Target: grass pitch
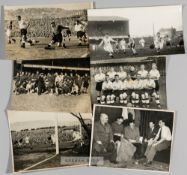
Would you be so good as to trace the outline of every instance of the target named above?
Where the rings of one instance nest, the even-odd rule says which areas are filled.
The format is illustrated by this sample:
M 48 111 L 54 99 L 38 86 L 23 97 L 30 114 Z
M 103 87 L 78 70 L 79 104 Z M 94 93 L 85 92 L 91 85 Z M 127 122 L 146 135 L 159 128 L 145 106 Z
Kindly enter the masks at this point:
M 54 49 L 48 50 L 45 49 L 45 48 L 51 40 L 51 38 L 45 38 L 39 37 L 41 38 L 34 38 L 40 42 L 32 46 L 30 46 L 26 45 L 26 48 L 21 48 L 20 45 L 20 38 L 14 38 L 16 39 L 16 43 L 8 44 L 6 40 L 5 50 L 6 48 L 6 57 L 7 59 L 18 60 L 24 60 L 41 59 L 45 59 L 64 58 L 83 58 L 88 57 L 88 44 L 86 44 L 86 43 L 81 46 L 78 46 L 78 40 L 76 37 L 72 37 L 70 41 L 68 40 L 65 41 L 67 48 L 58 47 L 55 45 L 54 44 Z

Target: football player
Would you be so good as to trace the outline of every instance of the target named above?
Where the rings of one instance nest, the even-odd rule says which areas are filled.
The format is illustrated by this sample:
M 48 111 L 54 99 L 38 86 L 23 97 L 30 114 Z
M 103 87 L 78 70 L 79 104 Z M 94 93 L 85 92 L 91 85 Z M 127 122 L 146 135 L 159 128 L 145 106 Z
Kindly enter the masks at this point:
M 122 98 L 120 99 L 121 94 L 123 94 L 123 90 L 122 92 L 123 88 L 123 84 L 121 80 L 119 80 L 119 76 L 117 73 L 115 76 L 115 79 L 113 83 L 112 84 L 113 94 L 112 92 L 111 99 L 111 103 L 114 104 L 112 103 L 117 102 L 118 98 L 120 100 L 122 100 Z
M 112 103 L 111 102 L 112 88 L 113 85 L 111 81 L 110 80 L 109 75 L 106 75 L 105 80 L 102 85 L 102 91 L 101 104 L 105 104 L 105 102 L 108 104 Z
M 107 73 L 109 76 L 110 81 L 112 81 L 112 83 L 115 79 L 115 75 L 117 74 L 114 69 L 114 67 L 111 67 L 109 71 Z
M 86 37 L 85 27 L 82 22 L 81 22 L 78 20 L 77 19 L 74 29 L 77 34 L 77 38 L 79 41 L 78 47 L 79 46 L 81 46 L 82 45 L 82 41 L 86 42 L 85 41 Z
M 127 44 L 125 40 L 125 38 L 123 38 L 120 42 L 119 44 L 120 48 L 123 52 L 125 55 L 126 51 L 126 44 Z
M 96 84 L 97 98 L 97 102 L 100 103 L 100 100 L 102 88 L 103 81 L 105 80 L 105 74 L 103 72 L 101 67 L 100 66 L 99 71 L 94 77 Z
M 152 68 L 149 73 L 150 74 L 150 78 L 154 80 L 155 82 L 155 87 L 153 95 L 155 97 L 157 106 L 159 108 L 161 108 L 160 102 L 159 89 L 159 85 L 160 73 L 157 68 L 157 65 L 154 63 L 152 63 Z
M 160 34 L 160 32 L 158 32 L 155 37 L 154 40 L 154 45 L 157 52 L 158 53 L 160 53 L 160 50 L 163 49 L 163 45 L 164 43 L 163 39 Z
M 132 85 L 134 85 L 134 89 L 132 93 L 132 104 L 136 107 L 139 105 L 141 96 L 143 93 L 142 89 L 143 91 L 143 80 L 141 80 L 141 75 L 139 74 L 137 74 L 137 78 L 138 79 L 134 80 L 134 84 Z
M 138 73 L 138 76 L 139 74 L 141 79 L 146 79 L 148 74 L 148 72 L 149 71 L 145 70 L 145 65 L 143 64 L 140 65 L 140 70 L 136 73 Z
M 53 48 L 51 46 L 56 43 L 57 43 L 58 47 L 61 47 L 62 46 L 62 42 L 63 44 L 63 48 L 66 48 L 66 46 L 64 42 L 63 42 L 63 38 L 62 31 L 65 29 L 69 29 L 69 27 L 67 27 L 60 25 L 55 25 L 57 24 L 53 21 L 51 24 L 52 34 L 52 39 L 50 43 L 49 43 L 47 47 L 45 47 L 45 49 L 49 49 Z
M 128 36 L 128 45 L 131 49 L 133 53 L 133 55 L 137 55 L 137 53 L 135 47 L 135 42 L 133 38 L 129 35 Z
M 143 107 L 149 108 L 150 102 L 150 97 L 153 95 L 154 91 L 156 84 L 155 86 L 155 81 L 152 79 L 151 78 L 150 74 L 148 74 L 147 79 L 143 80 L 144 82 L 144 91 L 145 91 L 143 95 L 142 93 L 142 103 Z
M 25 45 L 27 41 L 27 30 L 29 26 L 29 23 L 24 20 L 23 20 L 21 16 L 17 16 L 19 28 L 20 29 L 21 41 L 21 47 L 24 48 L 25 48 Z
M 112 36 L 111 38 L 108 34 L 108 32 L 103 38 L 99 45 L 100 48 L 103 44 L 103 49 L 108 53 L 110 57 L 113 57 L 113 52 L 114 52 L 113 48 L 112 43 L 116 43 L 116 42 L 113 38 L 112 40 Z
M 121 66 L 120 65 L 119 70 L 117 73 L 119 75 L 119 79 L 122 81 L 124 81 L 127 77 L 127 72 L 123 70 L 125 69 Z
M 145 41 L 143 37 L 139 40 L 139 43 L 143 49 L 145 46 Z

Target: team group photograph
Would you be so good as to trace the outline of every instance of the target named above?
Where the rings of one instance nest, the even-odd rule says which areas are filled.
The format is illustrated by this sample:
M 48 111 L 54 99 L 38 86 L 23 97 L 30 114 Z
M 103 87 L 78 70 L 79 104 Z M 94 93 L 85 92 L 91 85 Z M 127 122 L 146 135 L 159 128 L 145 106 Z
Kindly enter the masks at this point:
M 143 58 L 139 60 L 132 62 L 127 62 L 112 64 L 91 65 L 91 86 L 92 104 L 97 104 L 116 105 L 134 107 L 165 109 L 167 108 L 166 95 L 166 61 L 165 57 L 153 58 Z
M 70 112 L 74 110 L 77 112 L 90 112 L 91 108 L 89 105 L 91 104 L 90 99 L 90 77 L 89 58 L 77 58 L 76 60 L 72 59 L 54 59 L 42 60 L 16 61 L 14 63 L 14 75 L 12 93 L 10 109 L 15 110 L 29 110 L 46 111 L 46 107 L 50 111 L 59 111 L 64 110 Z
M 98 61 L 102 62 L 102 60 L 112 59 L 112 60 L 124 58 L 135 57 L 153 56 L 160 55 L 165 55 L 180 54 L 185 53 L 184 46 L 183 32 L 182 19 L 182 6 L 157 6 L 153 7 L 122 8 L 104 9 L 88 9 L 88 20 L 90 49 L 92 61 Z
M 58 58 L 65 58 L 88 57 L 88 47 L 87 24 L 87 13 L 86 9 L 91 8 L 92 3 L 80 3 L 79 5 L 75 4 L 64 4 L 56 6 L 51 6 L 47 5 L 43 6 L 6 6 L 4 10 L 4 14 L 5 42 L 6 54 L 8 59 L 35 59 Z

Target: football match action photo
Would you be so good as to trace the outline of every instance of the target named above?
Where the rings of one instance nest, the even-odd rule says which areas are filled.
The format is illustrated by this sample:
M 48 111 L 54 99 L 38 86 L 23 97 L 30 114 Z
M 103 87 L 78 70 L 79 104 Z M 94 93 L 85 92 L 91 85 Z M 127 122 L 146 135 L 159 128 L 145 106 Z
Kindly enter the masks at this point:
M 52 5 L 44 5 L 40 6 L 35 5 L 31 6 L 4 6 L 4 20 L 5 42 L 5 51 L 7 59 L 16 59 L 29 60 L 27 59 L 67 58 L 88 57 L 88 50 L 87 19 L 87 9 L 93 8 L 93 3 L 86 2 L 84 3 L 71 3 Z
M 90 49 L 91 61 L 101 61 L 109 59 L 117 59 L 131 57 L 140 57 L 147 56 L 164 55 L 185 54 L 183 33 L 182 14 L 182 6 L 178 5 L 174 6 L 160 6 L 146 7 L 124 8 L 98 9 L 88 9 L 88 29 L 89 33 Z
M 24 111 L 7 111 L 10 130 L 11 146 L 12 157 L 13 163 L 13 172 L 25 172 L 38 170 L 42 170 L 54 168 L 61 168 L 69 166 L 88 166 L 89 162 L 90 145 L 91 129 L 92 124 L 91 122 L 92 117 L 91 113 L 62 113 L 46 112 Z M 72 162 L 72 158 L 79 160 L 79 157 L 83 159 L 82 161 Z

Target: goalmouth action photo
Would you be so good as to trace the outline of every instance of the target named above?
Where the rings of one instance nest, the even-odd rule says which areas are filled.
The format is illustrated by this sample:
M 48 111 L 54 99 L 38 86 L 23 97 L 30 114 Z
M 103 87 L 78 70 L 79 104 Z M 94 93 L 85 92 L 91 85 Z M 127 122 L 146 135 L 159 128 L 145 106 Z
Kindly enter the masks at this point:
M 89 161 L 90 145 L 91 130 L 92 122 L 92 117 L 91 113 L 64 113 L 46 112 L 24 111 L 9 111 L 7 112 L 10 130 L 11 147 L 13 167 L 13 172 L 24 172 L 40 170 L 45 170 L 53 168 L 59 168 L 77 166 L 88 166 Z

